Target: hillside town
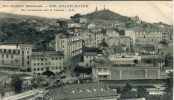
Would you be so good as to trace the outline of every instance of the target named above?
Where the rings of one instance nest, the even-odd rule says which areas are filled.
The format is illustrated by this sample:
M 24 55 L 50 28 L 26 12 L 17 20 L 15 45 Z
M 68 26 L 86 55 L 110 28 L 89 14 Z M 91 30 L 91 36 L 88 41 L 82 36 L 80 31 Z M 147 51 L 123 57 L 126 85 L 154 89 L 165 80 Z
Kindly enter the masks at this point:
M 76 14 L 67 20 L 49 19 L 51 20 L 39 19 L 23 19 L 13 22 L 13 20 L 19 20 L 19 19 L 7 19 L 2 21 L 0 27 L 0 99 L 5 100 L 172 100 L 173 90 L 173 29 L 172 25 L 168 25 L 161 22 L 157 23 L 149 23 L 141 20 L 138 16 L 130 17 L 122 16 L 107 9 L 98 10 L 96 6 L 94 12 L 84 15 Z

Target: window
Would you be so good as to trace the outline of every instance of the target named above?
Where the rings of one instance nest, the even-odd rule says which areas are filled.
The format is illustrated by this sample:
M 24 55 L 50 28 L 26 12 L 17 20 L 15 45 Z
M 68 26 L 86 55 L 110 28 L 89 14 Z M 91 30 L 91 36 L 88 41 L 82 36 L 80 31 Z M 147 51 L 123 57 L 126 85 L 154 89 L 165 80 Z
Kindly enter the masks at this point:
M 35 67 L 33 70 L 34 71 L 36 71 Z
M 54 67 L 51 68 L 54 70 Z
M 4 64 L 4 60 L 2 60 L 2 64 Z
M 51 59 L 54 60 L 54 58 Z
M 6 53 L 6 49 L 4 49 L 4 53 Z
M 20 50 L 18 50 L 18 54 L 20 54 Z
M 4 54 L 2 54 L 2 58 L 4 58 Z
M 6 58 L 8 58 L 8 55 L 6 55 Z
M 43 65 L 43 63 L 40 64 Z
M 27 62 L 28 66 L 30 63 L 28 60 Z
M 39 63 L 36 64 L 39 65 Z
M 16 50 L 13 50 L 14 55 L 16 52 Z
M 11 58 L 13 58 L 13 55 L 11 55 Z
M 54 58 L 57 60 L 58 60 L 58 58 Z
M 41 68 L 38 68 L 38 72 L 40 69 Z
M 11 50 L 9 48 L 9 53 L 11 53 Z
M 29 59 L 29 56 L 27 56 L 27 59 Z
M 27 54 L 29 54 L 29 51 L 27 51 Z
M 43 68 L 40 69 L 43 71 Z
M 37 64 L 34 63 L 33 65 L 35 66 Z

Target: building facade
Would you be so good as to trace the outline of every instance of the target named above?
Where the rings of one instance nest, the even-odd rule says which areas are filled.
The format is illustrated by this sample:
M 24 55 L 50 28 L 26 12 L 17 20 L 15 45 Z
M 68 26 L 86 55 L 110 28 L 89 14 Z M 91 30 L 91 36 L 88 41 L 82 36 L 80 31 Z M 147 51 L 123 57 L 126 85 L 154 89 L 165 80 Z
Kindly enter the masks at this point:
M 54 51 L 48 51 L 46 52 L 33 52 L 31 60 L 31 69 L 34 75 L 35 74 L 41 74 L 46 71 L 51 71 L 55 73 L 57 73 L 61 71 L 62 70 L 67 69 L 65 68 L 64 67 L 63 63 L 64 59 L 64 55 L 60 52 L 56 51 L 58 52 Z
M 93 63 L 95 59 L 95 57 L 99 54 L 96 52 L 85 52 L 84 55 L 84 59 L 83 57 L 84 61 L 84 65 L 87 66 L 91 66 Z
M 132 43 L 132 39 L 130 37 L 126 36 L 121 36 L 117 39 L 119 40 L 119 45 L 124 45 L 129 48 L 131 47 Z
M 125 36 L 131 37 L 133 46 L 136 45 L 153 45 L 157 44 L 163 40 L 164 38 L 164 34 L 161 34 L 163 33 L 159 31 L 147 30 L 144 31 L 140 30 L 136 30 L 126 29 L 125 32 Z M 168 38 L 168 36 L 165 37 Z
M 111 65 L 99 64 L 97 65 L 96 65 L 92 67 L 93 79 L 97 81 L 98 80 L 126 80 L 143 79 L 160 79 L 160 68 L 158 67 L 146 66 L 142 67 L 144 66 L 132 66 L 126 65 L 122 66 L 120 65 L 116 67 L 115 67 Z
M 162 36 L 163 36 L 161 32 L 155 31 L 150 31 L 146 30 L 148 31 L 135 31 L 135 43 L 139 45 L 152 45 L 157 44 L 162 41 Z
M 24 70 L 30 68 L 31 62 L 30 62 L 32 51 L 32 45 L 26 44 L 17 44 L 15 45 L 0 45 L 0 68 L 6 70 L 20 70 L 18 69 Z
M 59 35 L 60 34 L 56 35 L 55 43 L 56 51 L 61 51 L 64 55 L 64 61 L 66 62 L 69 58 L 73 57 L 82 53 L 82 40 L 80 36 L 69 36 Z
M 138 62 L 136 63 L 141 62 L 141 56 L 137 53 L 133 54 L 125 53 L 116 53 L 118 54 L 110 55 L 109 57 L 110 61 L 119 62 L 136 62 L 136 61 Z
M 150 79 L 160 79 L 160 67 L 156 67 L 152 64 L 140 63 L 134 63 L 132 56 L 131 58 L 127 57 L 127 58 L 122 57 L 117 60 L 115 56 L 111 56 L 110 59 L 107 59 L 101 56 L 97 56 L 93 65 L 92 66 L 92 76 L 95 81 L 104 80 L 128 80 Z M 139 56 L 138 58 L 140 59 Z M 123 60 L 124 59 L 126 60 Z

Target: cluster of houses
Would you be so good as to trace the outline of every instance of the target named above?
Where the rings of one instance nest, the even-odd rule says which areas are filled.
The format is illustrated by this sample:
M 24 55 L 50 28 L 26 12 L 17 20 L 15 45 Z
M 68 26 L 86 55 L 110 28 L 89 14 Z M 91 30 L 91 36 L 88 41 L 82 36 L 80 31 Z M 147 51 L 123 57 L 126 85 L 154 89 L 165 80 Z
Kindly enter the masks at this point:
M 46 71 L 51 71 L 54 73 L 58 73 L 63 70 L 67 70 L 71 67 L 77 65 L 85 68 L 88 67 L 92 68 L 92 79 L 96 82 L 103 80 L 123 80 L 156 79 L 162 79 L 161 73 L 166 65 L 165 62 L 165 56 L 169 54 L 169 55 L 173 55 L 172 45 L 168 45 L 173 42 L 172 41 L 172 33 L 169 31 L 163 31 L 148 29 L 141 29 L 137 30 L 124 28 L 124 23 L 117 21 L 113 21 L 101 22 L 103 21 L 90 22 L 85 18 L 83 17 L 79 19 L 79 22 L 75 22 L 71 20 L 66 22 L 67 33 L 59 33 L 55 35 L 55 39 L 50 42 L 48 45 L 54 49 L 49 51 L 45 50 L 36 51 L 37 47 L 35 44 L 0 44 L 0 70 L 17 71 L 30 71 L 34 74 L 40 74 L 40 75 Z M 115 94 L 108 88 L 102 85 L 98 85 L 92 84 L 85 89 L 80 88 L 82 85 L 71 87 L 65 85 L 64 90 L 59 88 L 51 91 L 54 94 L 49 95 L 56 95 L 51 99 L 53 100 L 59 96 L 60 99 L 64 98 L 72 100 L 77 100 L 77 98 L 87 98 L 96 99 L 96 95 L 98 96 L 97 99 L 109 99 L 116 98 L 118 94 Z M 39 31 L 47 30 L 50 26 L 59 27 L 60 25 L 59 21 L 51 21 L 45 25 L 41 25 L 36 29 Z M 90 51 L 86 52 L 82 47 L 93 48 L 97 48 L 101 50 L 101 52 Z M 138 23 L 140 23 L 138 16 L 130 18 Z M 62 93 L 60 96 L 54 93 L 57 93 L 54 91 L 61 91 Z M 122 33 L 114 28 L 119 28 L 123 29 Z M 167 45 L 160 43 L 165 40 L 168 44 Z M 37 23 L 37 21 L 33 21 L 30 23 Z M 118 49 L 121 49 L 121 51 L 117 53 Z M 84 95 L 85 97 L 80 97 Z M 80 58 L 83 57 L 83 60 Z M 119 46 L 120 48 L 116 48 Z

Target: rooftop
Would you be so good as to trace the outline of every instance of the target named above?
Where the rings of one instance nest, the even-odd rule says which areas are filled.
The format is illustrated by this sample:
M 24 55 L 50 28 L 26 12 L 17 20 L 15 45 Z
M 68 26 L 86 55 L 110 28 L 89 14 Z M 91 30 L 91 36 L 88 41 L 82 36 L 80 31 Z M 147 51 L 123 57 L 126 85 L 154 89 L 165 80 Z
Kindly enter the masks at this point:
M 85 51 L 84 56 L 97 56 L 99 54 L 96 52 L 86 52 Z
M 37 56 L 35 55 L 40 56 L 44 56 L 42 57 L 49 56 L 63 56 L 65 55 L 61 52 L 59 51 L 44 51 L 46 52 L 42 51 L 40 52 L 34 52 L 33 51 L 32 56 Z
M 54 88 L 49 91 L 50 95 L 50 98 L 51 96 L 53 100 L 56 100 L 69 99 L 67 100 L 72 99 L 79 99 L 90 98 L 105 97 L 116 96 L 116 92 L 114 93 L 111 89 L 104 85 L 95 83 L 92 83 L 88 84 L 76 84 L 66 85 L 62 87 L 56 88 Z

